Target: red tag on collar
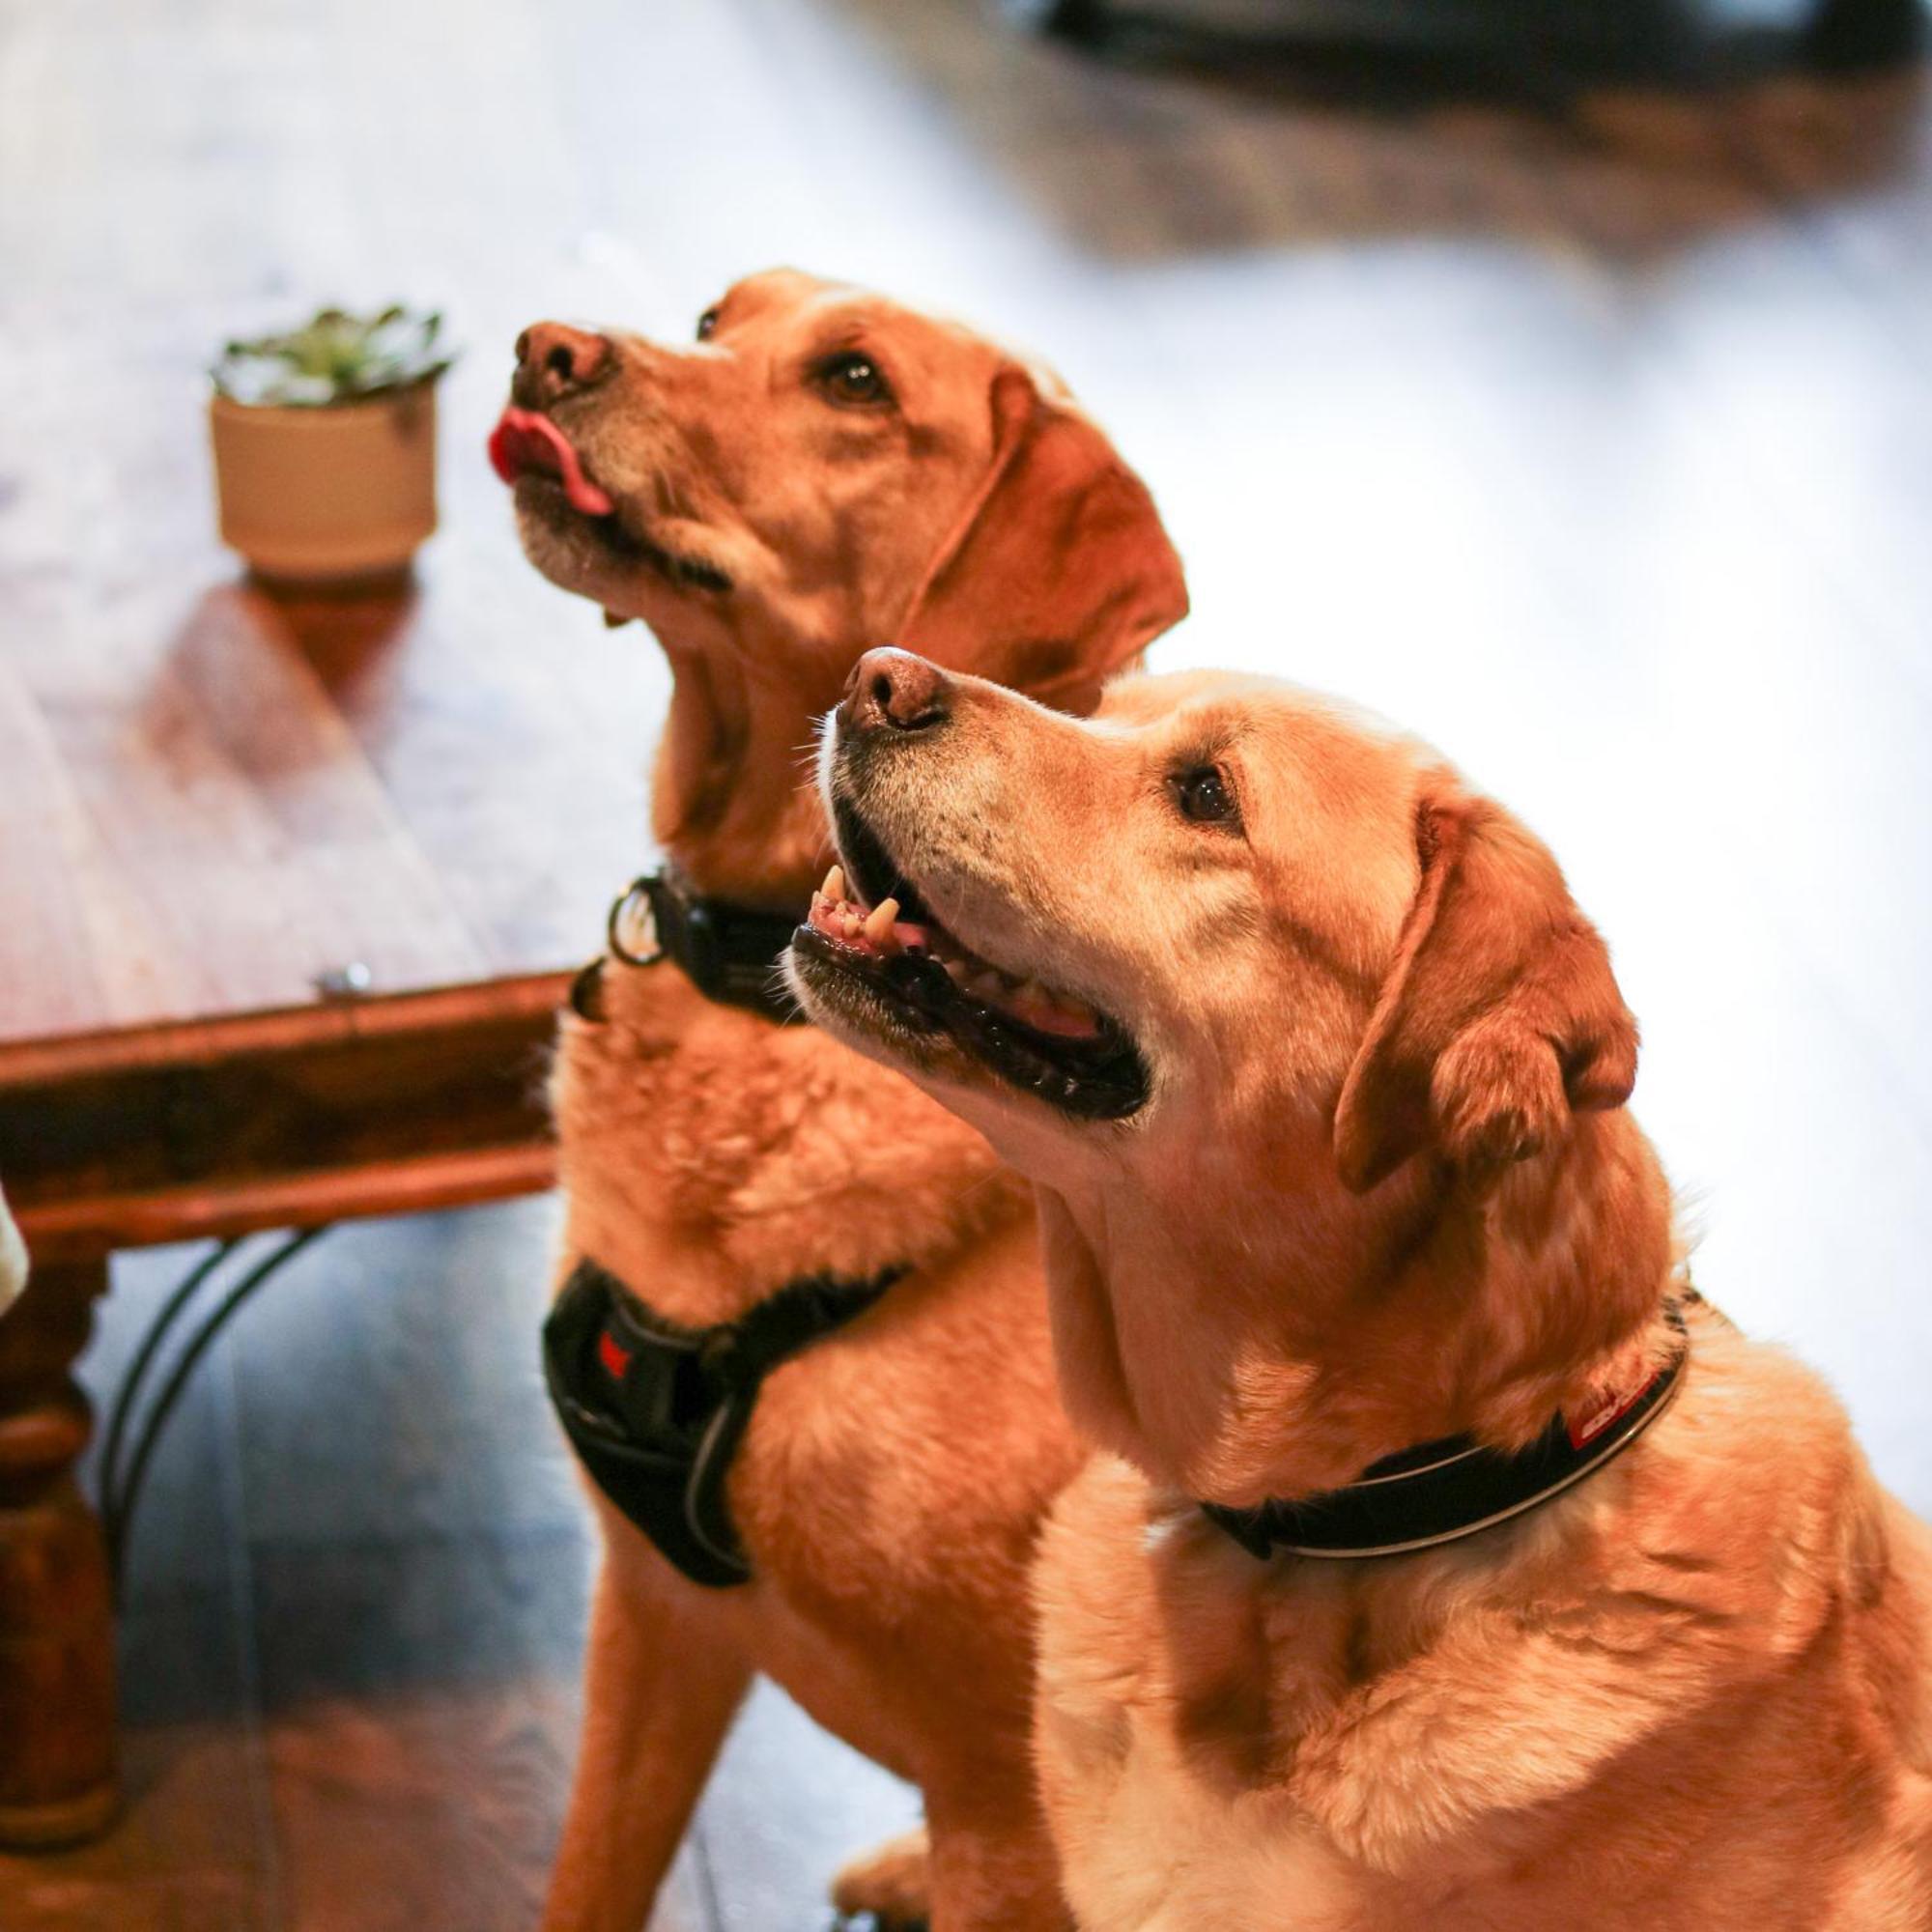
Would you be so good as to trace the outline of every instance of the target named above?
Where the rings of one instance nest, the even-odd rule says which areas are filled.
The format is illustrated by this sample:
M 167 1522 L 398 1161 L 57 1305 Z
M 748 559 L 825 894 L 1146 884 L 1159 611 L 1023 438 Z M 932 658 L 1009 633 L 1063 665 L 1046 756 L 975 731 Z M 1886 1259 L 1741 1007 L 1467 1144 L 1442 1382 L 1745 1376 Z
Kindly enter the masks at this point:
M 1628 1394 L 1604 1398 L 1595 1406 L 1574 1419 L 1566 1414 L 1564 1419 L 1567 1436 L 1573 1450 L 1581 1451 L 1639 1403 L 1655 1384 L 1658 1378 L 1654 1377 Z

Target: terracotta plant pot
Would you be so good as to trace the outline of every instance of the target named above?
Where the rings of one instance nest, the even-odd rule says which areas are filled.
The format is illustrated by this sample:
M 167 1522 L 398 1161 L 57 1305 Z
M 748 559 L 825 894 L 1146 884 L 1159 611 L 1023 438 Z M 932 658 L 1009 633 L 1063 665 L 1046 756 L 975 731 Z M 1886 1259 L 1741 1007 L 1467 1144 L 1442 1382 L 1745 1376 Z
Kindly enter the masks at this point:
M 436 528 L 436 383 L 425 381 L 360 400 L 317 407 L 248 406 L 217 392 L 210 403 L 221 537 L 266 578 L 299 582 L 334 582 L 397 574 Z

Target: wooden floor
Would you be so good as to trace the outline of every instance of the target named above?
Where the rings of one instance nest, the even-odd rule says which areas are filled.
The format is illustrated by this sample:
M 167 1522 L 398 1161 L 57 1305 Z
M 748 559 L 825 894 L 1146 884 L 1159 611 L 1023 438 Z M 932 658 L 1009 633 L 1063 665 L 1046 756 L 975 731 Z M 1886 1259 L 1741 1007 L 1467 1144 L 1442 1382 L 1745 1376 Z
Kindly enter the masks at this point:
M 114 1836 L 84 1853 L 0 1863 L 0 1925 L 8 1932 L 494 1932 L 533 1927 L 573 1747 L 578 1657 L 591 1558 L 583 1511 L 537 1378 L 535 1337 L 544 1302 L 550 1203 L 338 1230 L 298 1259 L 213 1357 L 170 1438 L 138 1524 L 124 1641 L 130 1808 Z M 917 1817 L 913 1795 L 820 1735 L 772 1691 L 748 1708 L 653 1932 L 820 1926 L 825 1884 L 844 1852 Z M 148 1254 L 123 1269 L 94 1371 L 104 1388 L 191 1250 Z
M 1884 1477 L 1932 1510 L 1932 1027 L 1925 983 L 1932 953 L 1932 128 L 1914 79 L 1774 83 L 1696 102 L 1599 96 L 1563 117 L 1453 100 L 1394 110 L 1303 94 L 1289 81 L 1113 68 L 1009 38 L 975 0 L 0 0 L 0 260 L 55 250 L 74 302 L 119 303 L 131 357 L 180 337 L 166 305 L 193 298 L 231 327 L 310 297 L 443 298 L 473 348 L 447 395 L 448 523 L 433 574 L 513 540 L 479 453 L 521 322 L 557 311 L 678 330 L 738 271 L 781 260 L 870 280 L 956 311 L 1052 355 L 1152 481 L 1190 568 L 1197 613 L 1161 659 L 1249 664 L 1345 691 L 1426 732 L 1548 834 L 1612 945 L 1647 1041 L 1637 1103 L 1703 1232 L 1701 1285 L 1753 1330 L 1787 1338 L 1838 1381 Z M 6 1932 L 503 1932 L 531 1923 L 565 1778 L 587 1559 L 582 1523 L 533 1373 L 549 1210 L 544 1205 L 337 1234 L 303 1257 L 212 1359 L 164 1458 L 135 1554 L 126 1646 L 131 1808 L 118 1834 L 85 1853 L 0 1865 Z M 713 1792 L 660 1932 L 807 1932 L 839 1853 L 908 1816 L 907 1795 L 826 1744 L 775 1697 L 753 1707 Z M 142 484 L 87 469 L 88 374 L 61 367 L 56 307 L 36 339 L 6 340 L 18 379 L 77 383 L 69 541 L 85 554 L 89 492 Z M 181 1256 L 124 1264 L 91 1372 L 105 1386 Z M 143 250 L 142 207 L 185 197 L 223 243 L 209 271 Z M 559 596 L 534 653 L 568 655 L 597 616 Z M 465 304 L 485 244 L 525 294 Z M 195 436 L 193 367 L 183 366 L 180 436 Z

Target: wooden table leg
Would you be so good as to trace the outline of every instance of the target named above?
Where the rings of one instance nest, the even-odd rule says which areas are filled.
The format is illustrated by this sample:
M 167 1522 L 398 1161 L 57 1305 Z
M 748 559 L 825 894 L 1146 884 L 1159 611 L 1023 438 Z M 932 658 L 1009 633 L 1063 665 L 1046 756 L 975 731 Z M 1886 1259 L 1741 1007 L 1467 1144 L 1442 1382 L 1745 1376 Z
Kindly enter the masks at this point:
M 105 1261 L 39 1265 L 22 1299 L 0 1320 L 0 1845 L 21 1848 L 73 1841 L 104 1829 L 115 1809 L 114 1636 L 107 1565 L 99 1522 L 75 1483 L 74 1465 L 91 1434 L 91 1410 L 71 1371 L 92 1329 L 92 1302 L 108 1285 Z

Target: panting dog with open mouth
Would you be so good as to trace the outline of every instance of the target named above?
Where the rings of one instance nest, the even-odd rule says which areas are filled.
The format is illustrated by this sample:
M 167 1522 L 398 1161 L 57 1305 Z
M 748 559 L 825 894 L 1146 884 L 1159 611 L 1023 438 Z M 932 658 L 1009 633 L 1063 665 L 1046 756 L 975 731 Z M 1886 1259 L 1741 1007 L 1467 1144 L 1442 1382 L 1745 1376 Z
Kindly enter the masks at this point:
M 1637 1042 L 1607 956 L 1546 847 L 1422 744 L 1278 685 L 1213 674 L 1121 681 L 1091 719 L 1070 719 L 897 651 L 866 657 L 823 734 L 820 778 L 839 854 L 789 952 L 791 981 L 820 1025 L 910 1076 L 979 1127 L 1037 1186 L 1061 1390 L 1099 1452 L 1056 1504 L 1034 1578 L 1041 1618 L 1035 1745 L 1069 1902 L 1084 1932 L 1921 1932 L 1932 1923 L 1932 1535 L 1872 1479 L 1832 1393 L 1783 1352 L 1747 1340 L 1694 1294 L 1657 1158 L 1628 1111 Z
M 931 1060 L 941 1038 L 978 1058 L 1011 1083 L 1075 1115 L 1104 1120 L 1133 1114 L 1147 1097 L 1147 1073 L 1133 1045 L 1113 1022 L 1081 998 L 994 965 L 951 934 L 898 870 L 857 809 L 840 799 L 835 820 L 843 863 L 834 865 L 812 901 L 808 923 L 795 944 L 857 979 L 922 1058 Z

